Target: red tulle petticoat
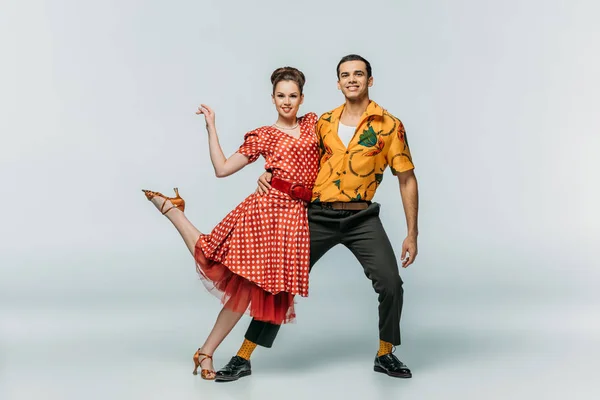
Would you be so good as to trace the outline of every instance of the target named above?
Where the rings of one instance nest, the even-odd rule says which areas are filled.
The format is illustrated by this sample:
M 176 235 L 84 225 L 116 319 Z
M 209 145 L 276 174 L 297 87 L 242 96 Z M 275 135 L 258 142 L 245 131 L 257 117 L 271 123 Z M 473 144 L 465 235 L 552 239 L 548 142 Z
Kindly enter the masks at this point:
M 261 288 L 249 280 L 232 272 L 229 268 L 221 263 L 206 258 L 200 245 L 196 245 L 195 256 L 197 272 L 208 291 L 220 299 L 224 307 L 235 312 L 246 313 L 258 320 L 280 325 L 286 323 L 293 322 L 295 318 L 294 301 L 294 295 L 287 292 L 271 293 Z

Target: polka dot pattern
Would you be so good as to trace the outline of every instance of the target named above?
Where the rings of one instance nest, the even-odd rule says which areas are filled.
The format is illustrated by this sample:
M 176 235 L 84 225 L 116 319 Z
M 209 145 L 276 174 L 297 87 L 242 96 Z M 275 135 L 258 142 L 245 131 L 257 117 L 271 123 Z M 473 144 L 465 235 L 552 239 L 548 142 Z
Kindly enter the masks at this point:
M 306 203 L 273 188 L 267 195 L 251 194 L 219 223 L 210 234 L 202 235 L 197 245 L 207 259 L 220 263 L 236 274 L 254 283 L 264 290 L 274 294 L 281 292 L 308 296 L 308 281 L 310 245 Z M 318 172 L 319 158 L 318 142 L 314 129 L 318 116 L 313 113 L 309 113 L 299 119 L 300 129 L 300 138 L 295 138 L 273 127 L 264 126 L 247 133 L 244 142 L 238 151 L 248 157 L 250 162 L 255 162 L 261 154 L 265 159 L 265 168 L 271 170 L 275 176 L 290 182 L 302 184 L 312 190 Z

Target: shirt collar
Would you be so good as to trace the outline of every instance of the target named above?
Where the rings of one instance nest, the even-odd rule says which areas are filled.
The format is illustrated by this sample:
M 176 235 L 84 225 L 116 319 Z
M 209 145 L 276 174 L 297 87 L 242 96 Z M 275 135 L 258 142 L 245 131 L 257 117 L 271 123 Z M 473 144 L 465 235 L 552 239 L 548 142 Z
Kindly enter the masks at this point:
M 383 116 L 384 109 L 375 102 L 371 100 L 366 110 L 361 119 L 367 118 L 374 115 L 377 116 Z M 332 120 L 339 121 L 342 113 L 345 107 L 345 103 L 340 106 L 332 111 Z

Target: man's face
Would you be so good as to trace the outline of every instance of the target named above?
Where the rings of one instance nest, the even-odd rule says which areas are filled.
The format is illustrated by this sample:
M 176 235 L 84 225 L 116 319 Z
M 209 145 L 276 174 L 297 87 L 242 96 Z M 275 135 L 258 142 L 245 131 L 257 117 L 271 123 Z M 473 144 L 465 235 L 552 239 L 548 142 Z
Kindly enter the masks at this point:
M 358 60 L 356 61 L 348 61 L 341 64 L 339 68 L 338 87 L 348 100 L 357 100 L 368 96 L 368 88 L 372 86 L 373 82 L 373 77 L 367 78 L 367 72 L 365 62 Z

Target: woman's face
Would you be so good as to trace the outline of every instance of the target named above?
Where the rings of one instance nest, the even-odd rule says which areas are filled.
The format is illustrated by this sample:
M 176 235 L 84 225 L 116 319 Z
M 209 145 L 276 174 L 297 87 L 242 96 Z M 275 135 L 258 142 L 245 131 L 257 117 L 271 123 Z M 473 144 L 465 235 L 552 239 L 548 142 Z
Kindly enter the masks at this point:
M 297 115 L 300 106 L 303 102 L 304 96 L 300 92 L 298 85 L 293 81 L 279 81 L 277 84 L 272 95 L 273 103 L 276 107 L 278 113 L 282 118 L 287 119 L 293 118 Z

